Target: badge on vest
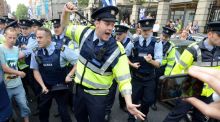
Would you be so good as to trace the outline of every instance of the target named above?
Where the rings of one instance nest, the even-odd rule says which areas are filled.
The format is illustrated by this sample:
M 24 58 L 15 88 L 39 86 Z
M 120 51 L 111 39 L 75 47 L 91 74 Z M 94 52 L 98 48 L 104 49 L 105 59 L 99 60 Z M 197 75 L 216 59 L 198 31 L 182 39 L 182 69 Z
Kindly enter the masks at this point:
M 43 64 L 44 67 L 49 67 L 50 65 L 50 67 L 54 65 L 51 64 Z
M 147 53 L 139 53 L 138 55 L 139 57 L 143 57 L 147 55 Z

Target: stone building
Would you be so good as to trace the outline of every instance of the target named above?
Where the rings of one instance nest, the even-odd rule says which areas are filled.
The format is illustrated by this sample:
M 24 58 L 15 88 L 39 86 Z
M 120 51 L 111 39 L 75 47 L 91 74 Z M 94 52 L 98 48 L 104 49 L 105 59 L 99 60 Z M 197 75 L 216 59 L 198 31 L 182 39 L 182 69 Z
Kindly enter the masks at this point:
M 200 27 L 200 32 L 204 32 L 205 27 L 206 23 L 212 21 L 216 20 L 220 20 L 220 0 L 117 0 L 117 1 L 116 5 L 120 8 L 120 12 L 118 18 L 119 20 L 123 19 L 123 16 L 127 14 L 129 18 L 130 22 L 134 20 L 137 22 L 139 18 L 140 9 L 145 8 L 146 10 L 145 14 L 147 15 L 147 14 L 151 13 L 151 16 L 155 17 L 157 20 L 161 25 L 161 27 L 165 25 L 168 20 L 173 20 L 174 22 L 177 18 L 183 21 L 183 26 L 185 26 L 190 22 L 194 21 L 194 20 L 198 21 L 198 23 Z M 90 0 L 89 2 L 89 6 L 87 7 L 87 11 L 85 11 L 85 16 L 86 14 L 90 20 L 91 11 L 94 6 L 97 8 L 99 4 L 93 4 L 98 0 Z
M 29 0 L 29 4 L 31 5 L 33 14 L 34 16 L 34 18 L 45 18 L 49 20 L 51 19 L 55 19 L 60 18 L 62 11 L 64 5 L 66 5 L 64 4 L 70 0 Z
M 10 9 L 6 1 L 7 0 L 0 0 L 0 16 L 8 15 L 9 12 L 10 14 Z

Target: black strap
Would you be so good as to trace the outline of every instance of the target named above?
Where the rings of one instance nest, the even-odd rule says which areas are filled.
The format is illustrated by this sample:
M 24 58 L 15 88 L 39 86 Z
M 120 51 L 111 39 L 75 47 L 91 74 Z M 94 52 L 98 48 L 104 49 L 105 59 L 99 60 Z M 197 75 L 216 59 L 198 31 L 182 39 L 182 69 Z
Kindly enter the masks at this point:
M 90 27 L 86 27 L 82 32 L 80 36 L 79 43 L 80 46 L 81 42 L 81 41 L 84 35 Z

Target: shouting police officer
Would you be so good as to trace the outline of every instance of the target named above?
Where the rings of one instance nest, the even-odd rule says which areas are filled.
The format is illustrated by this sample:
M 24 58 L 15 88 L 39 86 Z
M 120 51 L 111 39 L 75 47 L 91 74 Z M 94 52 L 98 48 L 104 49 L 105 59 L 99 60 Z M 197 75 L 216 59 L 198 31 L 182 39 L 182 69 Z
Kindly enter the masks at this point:
M 119 11 L 117 7 L 112 6 L 108 6 L 99 9 L 93 13 L 91 17 L 95 20 L 95 29 L 92 27 L 81 26 L 77 26 L 77 28 L 67 29 L 71 34 L 79 44 L 80 52 L 79 59 L 77 63 L 75 81 L 77 85 L 76 88 L 75 115 L 78 122 L 102 122 L 104 121 L 106 101 L 106 97 L 112 84 L 114 77 L 119 85 L 119 91 L 121 92 L 125 99 L 128 111 L 132 113 L 135 116 L 142 119 L 144 115 L 136 108 L 140 106 L 133 104 L 131 100 L 131 87 L 130 80 L 131 80 L 128 62 L 128 60 L 123 47 L 120 43 L 115 40 L 111 35 L 114 25 L 118 11 Z M 72 2 L 68 2 L 64 7 L 64 12 L 63 10 L 61 22 L 65 27 L 68 23 L 69 12 L 74 12 L 78 10 Z

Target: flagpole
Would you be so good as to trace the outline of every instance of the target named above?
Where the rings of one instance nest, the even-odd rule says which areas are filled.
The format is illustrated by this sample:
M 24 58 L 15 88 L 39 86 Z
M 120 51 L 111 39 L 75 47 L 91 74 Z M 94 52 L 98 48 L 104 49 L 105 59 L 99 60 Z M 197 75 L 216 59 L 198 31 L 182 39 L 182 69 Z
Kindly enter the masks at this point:
M 52 20 L 53 18 L 53 4 L 52 0 L 51 1 L 51 10 Z

